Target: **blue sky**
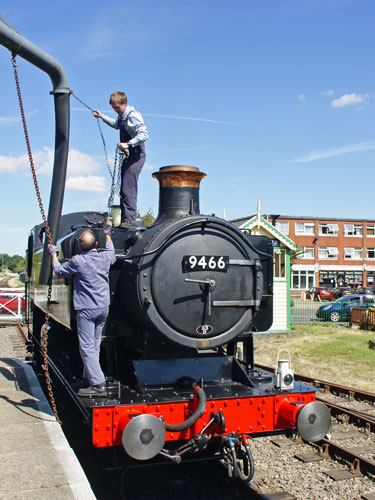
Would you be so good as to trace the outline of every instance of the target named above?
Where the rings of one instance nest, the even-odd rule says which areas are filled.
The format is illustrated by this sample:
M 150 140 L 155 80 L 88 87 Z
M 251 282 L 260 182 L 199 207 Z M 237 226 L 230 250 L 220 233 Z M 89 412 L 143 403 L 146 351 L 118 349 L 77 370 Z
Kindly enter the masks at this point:
M 151 174 L 162 166 L 174 164 L 195 165 L 208 174 L 201 184 L 201 212 L 234 218 L 255 213 L 258 198 L 262 213 L 358 218 L 375 218 L 373 203 L 375 187 L 374 81 L 375 3 L 371 0 L 154 0 L 113 2 L 69 0 L 62 2 L 2 0 L 0 12 L 26 38 L 56 58 L 66 70 L 71 90 L 91 107 L 110 114 L 108 99 L 111 91 L 120 90 L 127 92 L 129 103 L 142 113 L 149 130 L 146 165 L 140 177 L 138 207 L 142 215 L 151 207 L 156 216 L 158 205 L 158 184 Z M 41 220 L 28 165 L 9 51 L 0 46 L 0 176 L 1 188 L 0 253 L 24 254 L 29 229 Z M 75 99 L 71 98 L 70 158 L 63 212 L 106 209 L 109 192 L 109 177 L 96 121 Z M 48 208 L 54 141 L 54 110 L 49 76 L 18 57 L 19 72 L 31 143 L 45 207 Z M 118 132 L 102 124 L 111 164 L 118 139 Z

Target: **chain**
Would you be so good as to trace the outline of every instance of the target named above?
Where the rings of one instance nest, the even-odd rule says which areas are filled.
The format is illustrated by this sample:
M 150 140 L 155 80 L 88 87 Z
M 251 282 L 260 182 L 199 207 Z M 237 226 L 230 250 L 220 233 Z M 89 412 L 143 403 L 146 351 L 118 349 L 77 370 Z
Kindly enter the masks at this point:
M 29 160 L 30 165 L 37 198 L 44 226 L 48 244 L 52 244 L 52 238 L 42 201 L 38 184 L 37 179 L 27 128 L 19 81 L 16 60 L 16 54 L 12 53 L 12 62 L 17 91 L 23 127 Z M 61 425 L 61 421 L 58 416 L 55 400 L 53 394 L 49 372 L 47 352 L 48 340 L 49 318 L 50 305 L 52 292 L 52 269 L 51 271 L 48 287 L 47 298 L 47 305 L 45 317 L 45 322 L 41 329 L 45 375 L 47 388 L 50 400 L 51 406 L 57 422 Z
M 111 175 L 111 187 L 110 194 L 107 205 L 109 210 L 113 203 L 115 194 L 120 192 L 120 188 L 121 180 L 121 170 L 120 166 L 122 162 L 122 153 L 120 149 L 116 146 L 114 165 L 113 172 Z
M 100 123 L 100 119 L 96 117 L 98 127 L 103 146 L 105 158 L 108 170 L 110 174 L 111 178 L 111 189 L 110 194 L 107 205 L 108 209 L 112 206 L 115 194 L 120 192 L 121 180 L 121 171 L 120 166 L 122 162 L 122 152 L 116 146 L 114 164 L 113 170 L 111 169 L 108 156 L 107 149 L 104 137 Z M 90 106 L 73 93 L 71 95 L 85 107 L 92 112 L 94 111 Z
M 102 141 L 104 152 L 106 162 L 108 170 L 112 178 L 112 173 L 109 161 L 106 144 L 100 123 L 100 119 L 96 117 L 94 118 L 96 118 L 100 136 Z M 77 100 L 85 107 L 92 112 L 94 110 L 79 98 L 72 92 L 72 96 Z
M 103 145 L 105 158 L 108 170 L 110 174 L 111 178 L 111 188 L 107 206 L 110 211 L 110 208 L 113 204 L 115 194 L 120 192 L 121 180 L 121 170 L 120 166 L 122 162 L 123 156 L 123 152 L 116 147 L 115 153 L 114 166 L 112 171 L 109 162 L 106 144 L 100 123 L 100 119 L 96 117 L 97 122 L 99 131 Z M 72 92 L 73 97 L 81 103 L 85 107 L 92 112 L 94 111 L 91 107 L 73 93 Z

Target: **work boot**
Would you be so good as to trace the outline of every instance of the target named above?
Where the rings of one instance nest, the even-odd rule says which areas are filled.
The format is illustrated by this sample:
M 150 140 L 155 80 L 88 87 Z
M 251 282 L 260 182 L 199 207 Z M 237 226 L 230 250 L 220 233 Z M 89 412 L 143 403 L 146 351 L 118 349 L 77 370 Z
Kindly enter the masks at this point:
M 79 389 L 78 394 L 78 396 L 85 397 L 101 397 L 106 396 L 107 393 L 105 384 L 98 384 L 100 385 L 87 386 L 89 387 Z
M 118 227 L 121 228 L 131 230 L 135 230 L 136 228 L 136 224 L 133 222 L 127 219 L 123 219 L 125 220 L 122 220 Z
M 82 388 L 86 388 L 90 386 L 88 379 L 84 378 L 77 380 L 76 381 L 72 383 L 72 386 L 73 390 L 77 391 Z

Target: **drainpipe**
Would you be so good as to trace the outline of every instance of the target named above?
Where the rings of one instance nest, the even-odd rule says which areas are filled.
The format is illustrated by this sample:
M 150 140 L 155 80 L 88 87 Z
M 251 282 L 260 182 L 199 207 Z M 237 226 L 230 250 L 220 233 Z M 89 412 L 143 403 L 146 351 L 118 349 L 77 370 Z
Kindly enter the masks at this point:
M 55 153 L 48 214 L 47 218 L 51 233 L 53 243 L 56 243 L 62 209 L 64 195 L 67 165 L 69 143 L 70 109 L 69 99 L 70 95 L 69 83 L 63 68 L 58 61 L 18 33 L 4 17 L 0 15 L 0 19 L 6 24 L 0 23 L 0 44 L 48 74 L 52 82 L 53 88 L 51 93 L 54 97 L 55 115 Z M 39 279 L 39 284 L 48 284 L 51 267 L 51 260 L 48 254 L 46 240 Z

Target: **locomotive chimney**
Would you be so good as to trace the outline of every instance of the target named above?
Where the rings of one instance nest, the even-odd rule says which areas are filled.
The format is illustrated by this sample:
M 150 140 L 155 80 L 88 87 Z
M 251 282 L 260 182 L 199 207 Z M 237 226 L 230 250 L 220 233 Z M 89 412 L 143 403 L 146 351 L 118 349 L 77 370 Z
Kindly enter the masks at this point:
M 158 223 L 162 219 L 186 216 L 189 215 L 199 215 L 200 211 L 199 206 L 199 187 L 201 179 L 207 176 L 196 167 L 176 165 L 161 167 L 158 172 L 155 172 L 151 175 L 158 180 L 160 192 L 159 197 L 159 213 L 157 219 Z

